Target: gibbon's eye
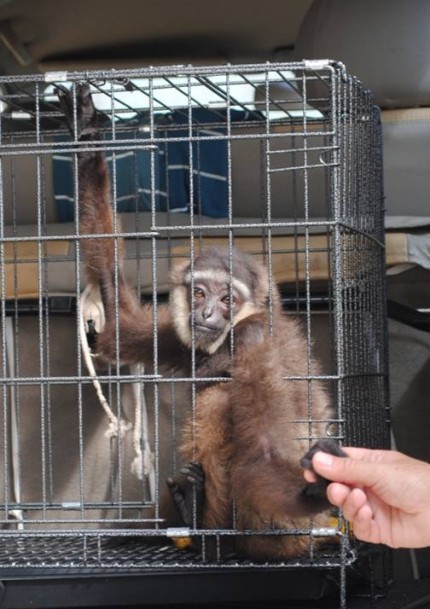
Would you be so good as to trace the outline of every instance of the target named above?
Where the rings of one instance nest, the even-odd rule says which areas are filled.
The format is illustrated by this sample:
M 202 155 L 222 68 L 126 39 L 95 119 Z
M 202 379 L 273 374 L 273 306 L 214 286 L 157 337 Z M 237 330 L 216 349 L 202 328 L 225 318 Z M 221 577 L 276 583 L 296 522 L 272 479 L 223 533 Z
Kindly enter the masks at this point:
M 201 288 L 195 287 L 193 291 L 193 295 L 195 299 L 200 299 L 205 297 L 205 293 L 204 292 Z
M 228 306 L 230 305 L 234 305 L 235 304 L 237 300 L 235 295 L 234 294 L 230 296 L 230 294 L 226 294 L 221 300 L 222 303 Z

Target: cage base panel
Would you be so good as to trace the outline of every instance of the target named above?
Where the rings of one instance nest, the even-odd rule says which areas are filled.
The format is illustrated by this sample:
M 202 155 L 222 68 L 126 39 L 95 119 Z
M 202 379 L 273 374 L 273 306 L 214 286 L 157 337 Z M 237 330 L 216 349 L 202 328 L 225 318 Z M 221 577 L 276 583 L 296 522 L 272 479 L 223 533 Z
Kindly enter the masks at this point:
M 330 546 L 311 562 L 309 557 L 287 562 L 253 563 L 248 559 L 231 556 L 222 561 L 204 563 L 198 553 L 180 550 L 170 545 L 148 548 L 143 548 L 141 540 L 133 540 L 123 544 L 115 543 L 103 549 L 103 567 L 100 556 L 98 566 L 94 549 L 101 544 L 87 543 L 87 565 L 83 563 L 82 544 L 70 539 L 35 538 L 34 539 L 3 539 L 0 572 L 0 609 L 38 609 L 86 607 L 112 607 L 174 605 L 186 606 L 213 603 L 277 603 L 289 602 L 302 604 L 312 602 L 312 607 L 338 606 L 346 584 L 348 597 L 360 596 L 363 600 L 362 608 L 366 607 L 385 592 L 374 583 L 370 590 L 368 579 L 371 557 L 363 549 L 358 560 L 348 565 L 344 555 L 343 562 Z M 9 562 L 4 560 L 9 553 Z
M 166 542 L 152 538 L 115 537 L 43 535 L 39 537 L 22 534 L 18 536 L 0 536 L 0 580 L 7 574 L 15 574 L 19 576 L 24 572 L 39 573 L 41 569 L 47 573 L 60 574 L 84 573 L 88 575 L 114 571 L 125 572 L 140 572 L 147 569 L 170 570 L 192 569 L 199 570 L 235 570 L 246 569 L 285 570 L 301 568 L 335 568 L 352 564 L 356 558 L 356 552 L 347 548 L 341 549 L 339 543 L 328 543 L 316 549 L 310 545 L 308 553 L 296 558 L 258 561 L 231 552 L 209 557 L 203 552 L 180 548 L 170 541 Z
M 339 594 L 338 569 L 328 573 L 327 570 L 303 569 L 296 569 L 292 571 L 252 571 L 224 570 L 220 572 L 201 572 L 197 570 L 162 572 L 152 569 L 138 574 L 128 575 L 111 572 L 88 576 L 84 574 L 54 575 L 40 568 L 35 575 L 34 570 L 17 578 L 5 579 L 0 584 L 0 609 L 26 609 L 31 607 L 37 609 L 88 607 L 102 606 L 107 607 L 177 604 L 196 605 L 204 603 L 237 602 L 281 602 L 287 600 L 316 600 Z

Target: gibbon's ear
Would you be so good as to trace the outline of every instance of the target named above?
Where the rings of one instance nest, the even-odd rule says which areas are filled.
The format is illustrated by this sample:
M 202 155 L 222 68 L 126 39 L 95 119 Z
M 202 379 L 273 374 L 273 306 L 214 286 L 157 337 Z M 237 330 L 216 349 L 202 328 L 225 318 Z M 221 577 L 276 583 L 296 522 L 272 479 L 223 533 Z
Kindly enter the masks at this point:
M 170 283 L 171 287 L 180 285 L 184 285 L 184 278 L 186 274 L 190 267 L 190 261 L 186 260 L 175 261 L 173 267 L 170 272 Z
M 169 305 L 173 324 L 177 335 L 183 344 L 190 348 L 192 344 L 192 336 L 190 326 L 190 314 L 191 312 L 189 299 L 188 288 L 184 280 L 190 266 L 189 262 L 187 260 L 176 263 L 171 271 L 170 276 Z

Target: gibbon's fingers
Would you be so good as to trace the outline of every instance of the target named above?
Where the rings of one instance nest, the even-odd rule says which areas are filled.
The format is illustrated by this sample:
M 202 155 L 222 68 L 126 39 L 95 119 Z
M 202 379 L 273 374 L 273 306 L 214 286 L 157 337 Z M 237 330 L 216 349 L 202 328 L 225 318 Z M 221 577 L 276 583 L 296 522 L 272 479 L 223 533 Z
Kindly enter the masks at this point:
M 170 491 L 171 495 L 175 502 L 180 512 L 181 512 L 187 508 L 183 491 L 173 478 L 169 478 L 165 481 Z

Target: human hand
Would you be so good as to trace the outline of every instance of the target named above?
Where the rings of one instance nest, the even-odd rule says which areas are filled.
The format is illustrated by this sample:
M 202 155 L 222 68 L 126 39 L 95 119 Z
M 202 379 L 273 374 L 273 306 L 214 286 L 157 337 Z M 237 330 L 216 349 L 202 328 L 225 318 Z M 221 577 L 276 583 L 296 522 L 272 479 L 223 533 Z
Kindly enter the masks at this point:
M 330 502 L 342 509 L 346 519 L 352 523 L 355 536 L 364 541 L 375 543 L 382 543 L 391 547 L 424 547 L 430 545 L 430 465 L 396 451 L 378 450 L 344 447 L 348 457 L 341 458 L 318 451 L 312 459 L 313 470 L 331 482 L 327 489 L 327 495 Z M 315 481 L 315 476 L 312 471 L 305 471 L 304 476 L 309 483 Z

